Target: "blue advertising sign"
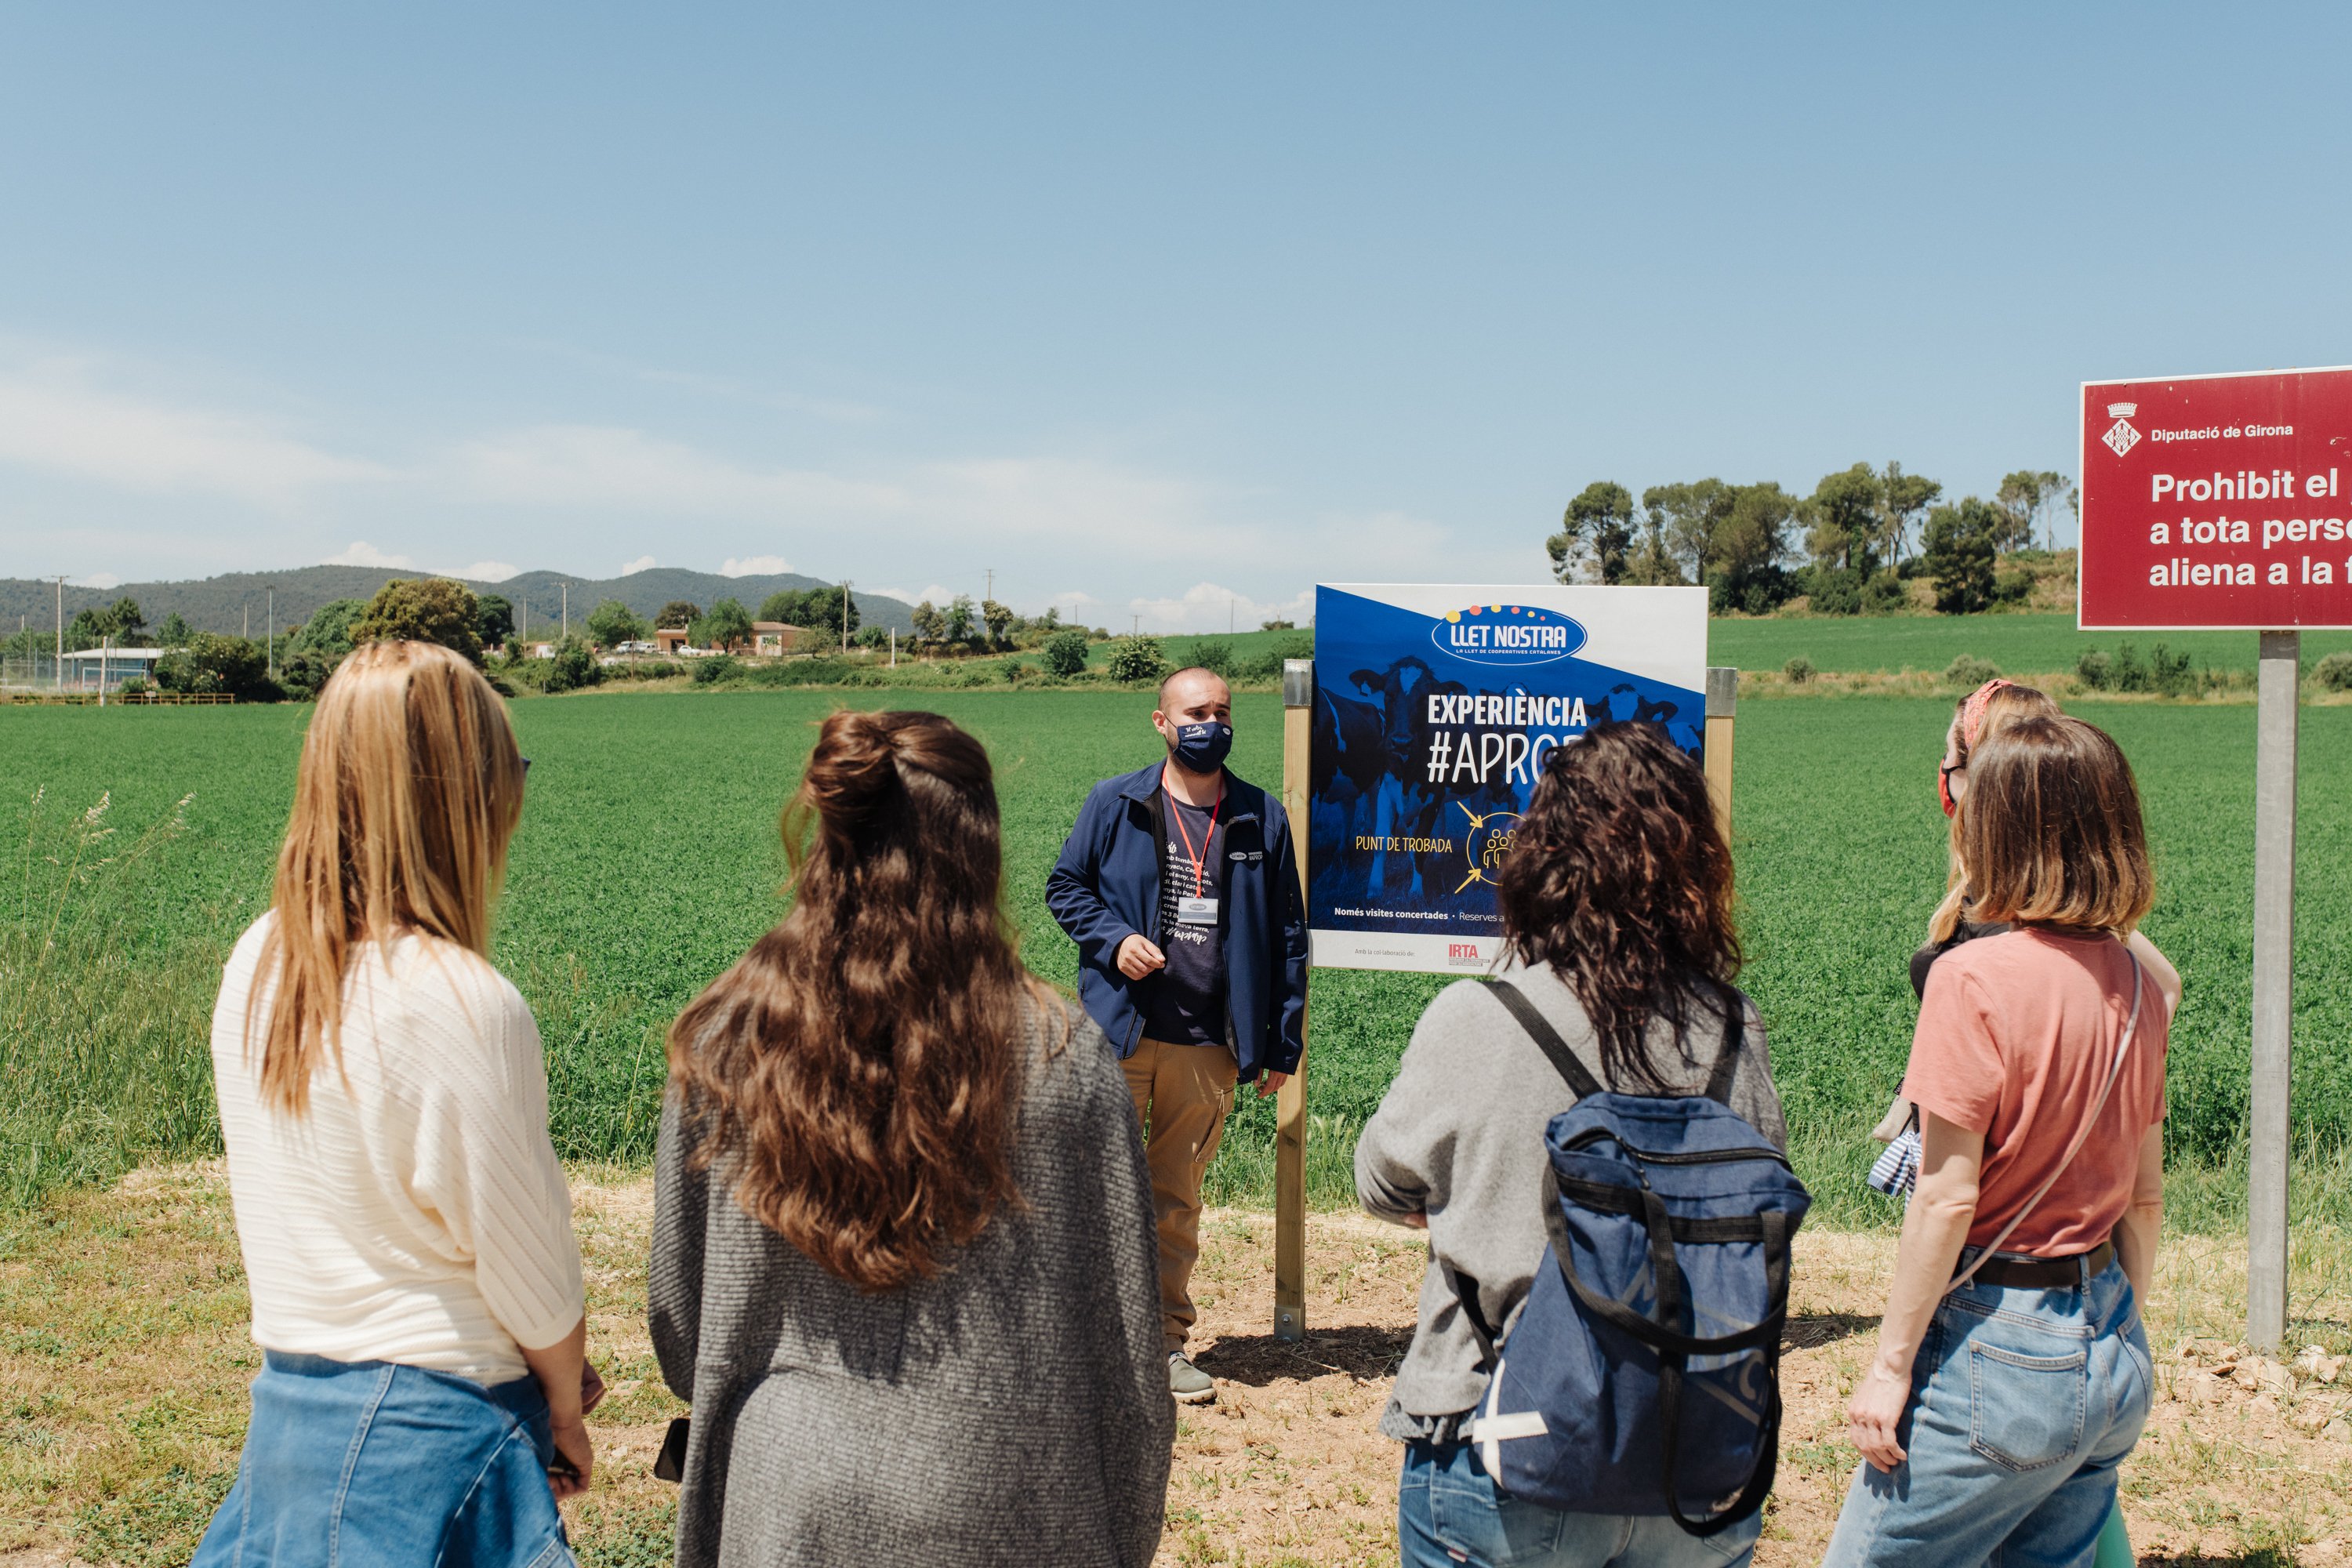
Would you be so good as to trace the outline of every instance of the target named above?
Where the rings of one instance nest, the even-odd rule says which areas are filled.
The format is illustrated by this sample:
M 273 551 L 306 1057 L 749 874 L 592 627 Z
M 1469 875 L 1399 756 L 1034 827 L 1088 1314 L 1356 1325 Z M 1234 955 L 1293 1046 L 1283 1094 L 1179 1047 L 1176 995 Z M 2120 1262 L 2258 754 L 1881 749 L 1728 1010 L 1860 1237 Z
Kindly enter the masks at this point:
M 1318 965 L 1414 971 L 1485 970 L 1500 950 L 1494 881 L 1547 752 L 1608 719 L 1654 721 L 1695 758 L 1703 752 L 1707 595 L 1704 588 L 1656 587 L 1322 584 L 1317 589 L 1315 702 L 1310 755 L 1308 897 L 1314 962 Z

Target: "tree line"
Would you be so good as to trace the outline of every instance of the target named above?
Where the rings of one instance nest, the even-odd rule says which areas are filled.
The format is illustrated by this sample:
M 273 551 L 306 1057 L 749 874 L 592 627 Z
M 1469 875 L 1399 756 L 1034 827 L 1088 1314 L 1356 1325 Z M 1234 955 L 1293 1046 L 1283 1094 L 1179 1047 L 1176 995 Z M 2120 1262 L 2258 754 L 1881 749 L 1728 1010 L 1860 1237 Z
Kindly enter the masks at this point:
M 1734 485 L 1715 478 L 1649 487 L 1639 498 L 1614 480 L 1591 482 L 1566 506 L 1560 529 L 1545 542 L 1555 574 L 1563 583 L 1706 585 L 1713 610 L 1764 615 L 1802 594 L 1818 613 L 1888 613 L 1909 602 L 1908 580 L 1923 576 L 1932 584 L 1937 611 L 1965 614 L 2024 595 L 2031 574 L 1998 571 L 2000 556 L 2054 543 L 2055 510 L 2063 503 L 2079 521 L 2080 493 L 2067 476 L 2053 471 L 2017 470 L 2006 477 L 1990 502 L 1975 496 L 1946 503 L 1941 484 L 1889 461 L 1880 469 L 1862 462 L 1822 477 L 1810 495 L 1796 495 L 1772 481 Z

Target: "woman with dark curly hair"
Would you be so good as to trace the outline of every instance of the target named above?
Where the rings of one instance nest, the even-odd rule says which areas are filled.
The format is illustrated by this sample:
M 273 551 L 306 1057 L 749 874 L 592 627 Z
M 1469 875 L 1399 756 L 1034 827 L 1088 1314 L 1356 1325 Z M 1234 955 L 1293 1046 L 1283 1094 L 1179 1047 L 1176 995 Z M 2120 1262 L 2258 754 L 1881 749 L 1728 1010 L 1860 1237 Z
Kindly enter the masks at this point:
M 978 741 L 935 713 L 840 711 L 827 718 L 782 827 L 795 867 L 792 911 L 683 1012 L 670 1033 L 671 1084 L 659 1138 L 650 1297 L 652 1336 L 667 1384 L 694 1405 L 678 1516 L 678 1563 L 954 1564 L 1143 1568 L 1159 1542 L 1174 1423 L 1164 1368 L 1151 1194 L 1127 1085 L 1101 1031 L 1024 970 L 1002 905 L 1001 829 L 989 759 Z
M 1419 1020 L 1397 1076 L 1357 1145 L 1359 1198 L 1373 1215 L 1429 1231 L 1430 1255 L 1416 1331 L 1380 1429 L 1407 1444 L 1400 1487 L 1400 1542 L 1406 1568 L 1461 1563 L 1668 1565 L 1744 1563 L 1752 1554 L 1761 1511 L 1709 1538 L 1692 1537 L 1666 1515 L 1569 1514 L 1499 1495 L 1465 1432 L 1544 1256 L 1545 1127 L 1577 1098 L 1559 1072 L 1485 984 L 1465 980 L 1439 994 Z M 1732 868 L 1698 766 L 1651 724 L 1611 722 L 1549 753 L 1501 874 L 1499 900 L 1507 948 L 1501 973 L 1552 1026 L 1599 1083 L 1630 1094 L 1701 1094 L 1730 1048 L 1727 1103 L 1778 1147 L 1787 1139 L 1759 1019 L 1733 983 L 1742 957 L 1731 914 Z

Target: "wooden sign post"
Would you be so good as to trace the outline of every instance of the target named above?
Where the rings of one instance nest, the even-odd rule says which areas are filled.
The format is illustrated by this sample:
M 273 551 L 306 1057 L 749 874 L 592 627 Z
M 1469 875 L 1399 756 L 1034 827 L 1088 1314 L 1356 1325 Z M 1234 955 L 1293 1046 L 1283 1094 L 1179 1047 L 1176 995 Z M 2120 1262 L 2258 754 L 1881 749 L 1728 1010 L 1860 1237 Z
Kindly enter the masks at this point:
M 1720 834 L 1727 847 L 1731 842 L 1732 815 L 1733 737 L 1738 671 L 1736 667 L 1709 667 L 1706 671 L 1704 764 Z
M 1274 1334 L 1278 1341 L 1302 1341 L 1306 1334 L 1305 1261 L 1307 1079 L 1309 1059 L 1304 1047 L 1309 1021 L 1302 1003 L 1302 1053 L 1296 1071 L 1277 1093 L 1276 1172 L 1276 1303 Z M 1282 800 L 1290 823 L 1295 863 L 1303 881 L 1307 861 L 1309 744 L 1314 691 L 1314 666 L 1311 660 L 1285 660 L 1283 684 L 1285 704 Z

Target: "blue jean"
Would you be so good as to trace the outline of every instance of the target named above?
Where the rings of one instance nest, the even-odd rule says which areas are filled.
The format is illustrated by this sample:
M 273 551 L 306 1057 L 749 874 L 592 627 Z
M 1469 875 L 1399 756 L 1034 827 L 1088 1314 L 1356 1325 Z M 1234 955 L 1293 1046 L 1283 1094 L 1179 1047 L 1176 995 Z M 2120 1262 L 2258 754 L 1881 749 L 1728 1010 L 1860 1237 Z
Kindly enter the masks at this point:
M 2116 1499 L 2117 1467 L 2138 1439 L 2152 1398 L 2153 1373 L 2133 1290 L 2118 1263 L 2080 1286 L 2056 1289 L 2009 1289 L 1972 1283 L 1942 1300 L 1915 1363 L 1912 1398 L 1897 1434 L 1907 1458 L 1889 1473 L 1863 1464 L 1853 1479 L 1823 1568 L 1901 1563 L 1906 1568 L 2087 1568 Z
M 488 1388 L 458 1376 L 382 1362 L 349 1363 L 271 1351 L 252 1386 L 252 1415 L 236 1479 L 197 1548 L 191 1568 L 568 1568 L 574 1564 L 545 1472 L 552 1452 L 547 1406 L 535 1380 L 526 1377 Z
M 1695 1537 L 1666 1516 L 1564 1513 L 1498 1495 L 1470 1443 L 1438 1445 L 1416 1442 L 1408 1445 L 1400 1482 L 1399 1531 L 1402 1568 L 1747 1568 L 1761 1528 L 1761 1510 L 1710 1537 Z

